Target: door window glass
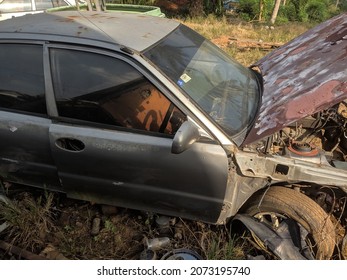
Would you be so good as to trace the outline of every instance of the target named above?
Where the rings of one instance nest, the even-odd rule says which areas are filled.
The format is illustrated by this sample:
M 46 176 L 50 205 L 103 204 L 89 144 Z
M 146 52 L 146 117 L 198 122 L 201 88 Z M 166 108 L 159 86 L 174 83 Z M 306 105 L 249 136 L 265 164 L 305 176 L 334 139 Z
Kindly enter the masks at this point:
M 185 119 L 184 115 L 148 80 L 138 71 L 130 65 L 121 60 L 98 54 L 78 51 L 58 49 L 52 49 L 50 53 L 53 73 L 53 82 L 58 111 L 60 116 L 93 122 L 149 131 L 174 134 Z
M 46 114 L 45 89 L 44 82 L 43 59 L 43 55 L 42 46 L 33 45 L 11 44 L 0 44 L 0 107 L 10 109 L 35 113 Z

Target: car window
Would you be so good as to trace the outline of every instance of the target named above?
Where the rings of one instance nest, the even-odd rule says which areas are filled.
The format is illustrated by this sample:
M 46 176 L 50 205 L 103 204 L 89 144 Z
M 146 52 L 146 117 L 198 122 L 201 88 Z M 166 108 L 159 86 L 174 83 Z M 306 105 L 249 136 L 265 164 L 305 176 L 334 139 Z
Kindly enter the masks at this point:
M 45 90 L 43 64 L 43 53 L 42 46 L 34 45 L 10 44 L 0 44 L 0 107 L 10 109 L 42 114 L 46 114 Z
M 5 13 L 18 12 L 22 12 L 31 11 L 32 9 L 32 7 L 31 0 L 2 0 L 4 1 L 0 1 L 0 12 Z
M 68 5 L 65 1 L 61 0 L 35 0 L 36 6 L 36 10 L 44 10 L 55 7 L 66 6 Z
M 168 134 L 174 134 L 185 119 L 185 117 L 155 86 L 136 69 L 124 61 L 114 58 L 94 53 L 60 49 L 51 49 L 50 53 L 54 88 L 59 116 L 99 123 Z

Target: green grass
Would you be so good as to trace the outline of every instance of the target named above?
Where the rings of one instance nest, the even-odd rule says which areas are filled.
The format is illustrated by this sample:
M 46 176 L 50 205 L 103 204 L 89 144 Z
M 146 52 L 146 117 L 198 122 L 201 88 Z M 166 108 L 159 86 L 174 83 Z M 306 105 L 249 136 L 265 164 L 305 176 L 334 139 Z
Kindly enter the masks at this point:
M 188 221 L 180 219 L 179 223 L 181 224 L 182 240 L 176 240 L 176 246 L 192 250 L 197 252 L 201 255 L 203 259 L 210 260 L 235 260 L 246 259 L 248 253 L 254 249 L 249 246 L 249 243 L 242 236 L 234 234 L 229 226 L 219 226 L 211 225 L 199 222 Z

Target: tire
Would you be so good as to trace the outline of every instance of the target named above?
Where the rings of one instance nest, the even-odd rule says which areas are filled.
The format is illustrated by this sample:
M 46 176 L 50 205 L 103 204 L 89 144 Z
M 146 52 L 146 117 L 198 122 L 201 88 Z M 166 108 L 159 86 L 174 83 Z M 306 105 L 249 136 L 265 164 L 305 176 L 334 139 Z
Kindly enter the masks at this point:
M 335 228 L 328 214 L 316 203 L 308 197 L 298 191 L 289 188 L 281 187 L 270 187 L 265 193 L 258 194 L 247 204 L 243 210 L 246 213 L 257 218 L 264 217 L 261 215 L 278 215 L 279 219 L 289 218 L 295 221 L 300 225 L 307 230 L 309 236 L 314 249 L 312 253 L 316 259 L 330 259 L 333 253 L 336 242 L 335 232 Z

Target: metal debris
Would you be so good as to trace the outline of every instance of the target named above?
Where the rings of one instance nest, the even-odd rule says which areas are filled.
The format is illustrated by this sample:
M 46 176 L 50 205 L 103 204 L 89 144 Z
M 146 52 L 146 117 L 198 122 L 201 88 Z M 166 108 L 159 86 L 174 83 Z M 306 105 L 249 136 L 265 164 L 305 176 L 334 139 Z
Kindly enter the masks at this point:
M 170 251 L 164 255 L 161 259 L 162 260 L 202 260 L 202 257 L 196 252 L 192 250 L 184 249 L 177 249 Z
M 149 249 L 145 249 L 147 250 L 142 251 L 140 255 L 140 259 L 143 260 L 155 260 L 157 258 L 156 253 L 155 251 Z
M 158 250 L 162 249 L 169 246 L 170 244 L 170 239 L 167 237 L 159 237 L 161 238 L 157 238 L 149 239 L 145 238 L 145 242 L 147 249 L 155 251 Z
M 162 234 L 169 234 L 170 232 L 170 227 L 172 218 L 171 218 L 167 216 L 161 216 L 163 215 L 159 216 L 158 216 L 155 221 L 159 231 Z
M 247 215 L 239 214 L 235 216 L 234 220 L 238 220 L 242 222 L 253 234 L 262 241 L 267 248 L 279 258 L 283 260 L 301 260 L 310 259 L 313 257 L 308 254 L 304 252 L 305 256 L 299 252 L 299 248 L 293 243 L 301 243 L 300 233 L 295 234 L 292 236 L 292 232 L 289 232 L 289 226 L 287 222 L 291 219 L 286 220 L 280 224 L 276 231 L 275 230 Z

